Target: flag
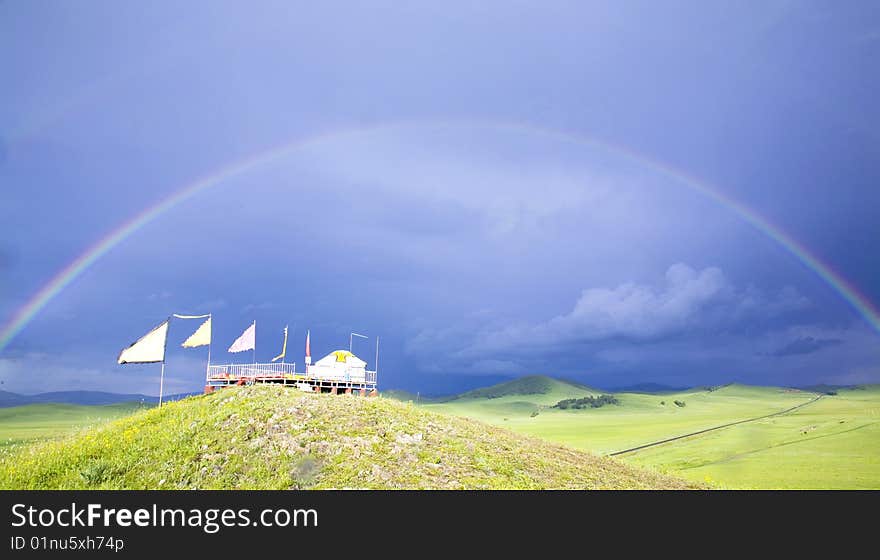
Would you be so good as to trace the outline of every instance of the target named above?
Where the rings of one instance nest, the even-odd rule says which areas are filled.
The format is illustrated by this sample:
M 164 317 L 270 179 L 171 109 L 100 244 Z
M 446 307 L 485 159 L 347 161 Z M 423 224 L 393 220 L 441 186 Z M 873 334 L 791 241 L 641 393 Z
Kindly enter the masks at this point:
M 272 359 L 271 361 L 274 362 L 285 357 L 286 353 L 286 348 L 288 333 L 288 328 L 287 325 L 284 329 L 284 334 L 283 345 L 281 354 Z
M 204 322 L 203 322 L 193 334 L 183 342 L 181 346 L 185 348 L 190 348 L 208 345 L 211 343 L 211 319 L 210 317 Z
M 118 364 L 135 363 L 151 363 L 164 362 L 167 336 L 169 320 L 166 320 L 126 348 L 121 351 L 118 357 Z
M 310 331 L 307 331 L 307 336 L 305 346 L 305 355 L 306 357 L 310 357 Z
M 228 352 L 232 353 L 250 350 L 255 350 L 255 320 L 254 323 L 246 329 L 240 337 L 229 347 Z

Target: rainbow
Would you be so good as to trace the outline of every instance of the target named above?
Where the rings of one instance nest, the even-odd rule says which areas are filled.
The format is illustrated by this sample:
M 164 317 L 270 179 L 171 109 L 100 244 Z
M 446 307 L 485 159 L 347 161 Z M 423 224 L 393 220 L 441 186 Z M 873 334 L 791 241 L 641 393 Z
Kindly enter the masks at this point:
M 843 277 L 779 227 L 774 225 L 754 210 L 726 195 L 717 188 L 668 164 L 628 148 L 577 133 L 555 130 L 529 124 L 486 121 L 410 121 L 331 131 L 299 139 L 244 158 L 224 166 L 185 185 L 169 196 L 141 212 L 111 231 L 57 273 L 19 309 L 10 318 L 0 329 L 0 353 L 51 300 L 95 262 L 136 232 L 164 213 L 203 191 L 303 148 L 342 137 L 414 126 L 470 127 L 481 126 L 502 130 L 532 132 L 573 143 L 596 146 L 631 159 L 672 179 L 726 208 L 782 247 L 838 293 L 876 332 L 880 333 L 880 314 L 872 302 Z

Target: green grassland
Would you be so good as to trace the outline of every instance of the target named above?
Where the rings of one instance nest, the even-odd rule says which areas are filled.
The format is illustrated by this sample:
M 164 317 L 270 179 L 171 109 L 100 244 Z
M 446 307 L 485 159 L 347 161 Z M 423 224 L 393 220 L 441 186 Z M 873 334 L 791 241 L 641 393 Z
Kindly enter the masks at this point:
M 816 402 L 788 414 L 736 426 L 684 440 L 649 448 L 627 456 L 628 461 L 673 472 L 691 479 L 718 483 L 731 488 L 783 489 L 790 488 L 856 489 L 880 489 L 880 386 L 869 386 L 859 390 L 841 389 L 836 396 L 826 396 Z
M 91 406 L 64 404 L 37 404 L 5 408 L 0 408 L 0 450 L 48 438 L 55 438 L 77 430 L 99 425 L 130 414 L 143 406 L 138 403 L 123 403 L 111 405 Z
M 842 390 L 787 414 L 730 427 L 620 456 L 622 460 L 723 487 L 736 488 L 880 488 L 880 387 L 870 386 L 856 390 Z M 538 387 L 534 393 L 524 394 L 522 380 L 495 386 L 481 396 L 467 393 L 455 398 L 424 404 L 424 408 L 446 414 L 468 417 L 576 448 L 605 454 L 737 421 L 776 413 L 815 399 L 816 393 L 781 388 L 728 385 L 713 390 L 699 389 L 663 394 L 616 393 L 619 404 L 594 409 L 562 410 L 550 407 L 559 400 L 603 393 L 584 386 L 542 377 L 526 378 L 528 387 Z M 675 400 L 685 403 L 684 407 L 675 406 Z
M 147 409 L 66 437 L 18 447 L 0 454 L 0 489 L 173 489 L 406 488 L 538 489 L 553 488 L 688 488 L 701 486 L 678 478 L 463 418 L 442 415 L 394 399 L 312 394 L 270 385 L 226 389 L 213 394 L 189 398 L 158 408 Z
M 446 402 L 425 404 L 427 408 L 444 413 L 475 418 L 520 432 L 560 442 L 578 448 L 607 453 L 741 419 L 773 413 L 810 400 L 816 394 L 784 389 L 729 385 L 710 392 L 703 389 L 664 395 L 628 393 L 615 394 L 621 404 L 586 410 L 558 410 L 550 407 L 562 399 L 601 395 L 601 391 L 546 378 L 550 382 L 546 392 L 527 395 L 517 394 L 488 398 L 463 396 Z M 686 407 L 679 407 L 674 404 L 675 400 L 683 401 Z
M 686 483 L 724 488 L 880 488 L 880 385 L 841 390 L 816 400 L 817 393 L 780 388 L 733 385 L 657 394 L 616 393 L 618 404 L 563 410 L 552 407 L 561 400 L 608 394 L 586 386 L 542 376 L 532 376 L 499 385 L 412 405 L 413 394 L 388 391 L 379 400 L 312 394 L 269 387 L 233 389 L 148 410 L 135 403 L 105 406 L 31 405 L 0 409 L 0 488 L 676 488 Z M 612 459 L 597 456 L 738 421 L 779 413 L 801 404 L 796 410 L 629 452 Z

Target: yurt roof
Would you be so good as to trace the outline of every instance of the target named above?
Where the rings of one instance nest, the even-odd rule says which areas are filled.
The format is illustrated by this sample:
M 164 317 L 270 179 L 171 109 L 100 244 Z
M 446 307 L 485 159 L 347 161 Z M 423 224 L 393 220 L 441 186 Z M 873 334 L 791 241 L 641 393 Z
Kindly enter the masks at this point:
M 331 352 L 316 362 L 316 364 L 325 365 L 335 363 L 341 363 L 351 365 L 358 367 L 364 366 L 366 362 L 362 360 L 349 351 L 340 349 Z

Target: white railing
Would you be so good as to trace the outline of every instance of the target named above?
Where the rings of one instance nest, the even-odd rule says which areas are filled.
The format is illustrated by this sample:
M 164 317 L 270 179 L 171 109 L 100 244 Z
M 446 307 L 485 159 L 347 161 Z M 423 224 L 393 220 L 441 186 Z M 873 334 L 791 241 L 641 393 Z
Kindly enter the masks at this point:
M 295 363 L 257 363 L 255 364 L 233 364 L 209 365 L 207 375 L 207 381 L 216 380 L 234 380 L 262 378 L 277 378 L 288 377 L 292 379 L 294 375 L 299 379 L 314 379 L 326 381 L 333 381 L 363 383 L 370 385 L 376 385 L 377 371 L 364 370 L 364 377 L 354 376 L 333 371 L 323 371 L 318 368 L 311 367 L 308 373 L 296 371 Z
M 257 363 L 255 364 L 237 364 L 209 365 L 207 375 L 208 379 L 215 378 L 235 378 L 268 377 L 290 375 L 296 374 L 295 363 Z

